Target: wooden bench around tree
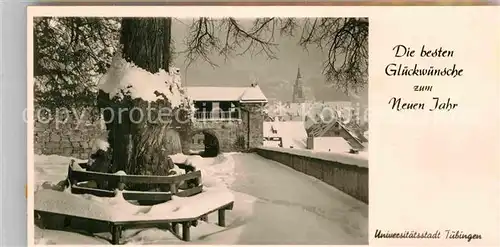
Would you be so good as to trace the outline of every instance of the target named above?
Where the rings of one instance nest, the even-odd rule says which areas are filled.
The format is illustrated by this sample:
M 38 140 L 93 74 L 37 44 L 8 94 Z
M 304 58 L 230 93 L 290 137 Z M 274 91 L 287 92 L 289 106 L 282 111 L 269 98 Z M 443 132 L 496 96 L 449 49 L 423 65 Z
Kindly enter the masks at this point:
M 126 200 L 139 201 L 148 201 L 152 204 L 164 202 L 171 200 L 172 195 L 183 197 L 187 197 L 195 195 L 202 192 L 203 188 L 201 181 L 201 171 L 197 170 L 192 166 L 181 164 L 176 164 L 179 168 L 186 170 L 185 174 L 169 176 L 128 175 L 104 173 L 87 171 L 83 169 L 75 169 L 75 165 L 73 161 L 68 168 L 68 173 L 67 178 L 71 187 L 71 192 L 75 194 L 90 194 L 101 197 L 111 197 L 115 196 L 117 190 L 123 190 L 123 195 Z M 170 191 L 130 191 L 124 190 L 129 186 L 139 184 L 154 185 L 168 187 Z M 107 184 L 107 188 L 94 188 L 83 186 L 79 186 L 78 183 L 84 181 L 94 181 L 98 184 Z
M 178 165 L 188 173 L 174 176 L 121 175 L 86 171 L 82 169 L 75 169 L 73 161 L 68 168 L 68 179 L 72 194 L 53 190 L 43 190 L 35 192 L 35 215 L 56 215 L 63 216 L 65 225 L 69 225 L 72 219 L 83 219 L 106 223 L 112 236 L 111 244 L 119 244 L 122 230 L 129 227 L 142 227 L 162 225 L 167 225 L 173 234 L 184 241 L 190 241 L 190 226 L 197 226 L 198 220 L 207 220 L 210 213 L 218 212 L 218 225 L 225 227 L 225 211 L 233 208 L 234 200 L 231 191 L 212 190 L 204 191 L 201 182 L 201 172 L 196 170 L 192 167 L 187 167 L 182 164 Z M 73 194 L 89 194 L 99 197 L 114 197 L 121 196 L 128 201 L 151 201 L 159 207 L 163 205 L 176 205 L 177 201 L 172 199 L 173 196 L 181 197 L 183 205 L 179 206 L 180 211 L 170 212 L 166 209 L 165 214 L 154 218 L 142 217 L 135 215 L 116 215 L 120 212 L 113 212 L 101 204 L 100 208 L 94 205 L 89 205 L 89 201 Z M 171 191 L 129 191 L 123 189 L 130 184 L 168 185 Z M 108 182 L 108 188 L 104 189 L 84 187 L 77 184 L 81 181 L 104 181 Z M 96 216 L 89 216 L 89 210 L 101 211 L 102 215 Z M 142 209 L 149 209 L 155 206 L 137 205 L 138 212 Z M 179 231 L 179 226 L 182 226 L 182 232 Z M 84 207 L 88 204 L 88 210 Z
M 137 214 L 133 215 L 124 215 L 111 208 L 105 208 L 107 205 L 98 205 L 90 204 L 88 199 L 67 193 L 47 189 L 38 191 L 35 194 L 34 213 L 42 218 L 49 215 L 63 216 L 63 218 L 92 220 L 98 222 L 106 223 L 112 236 L 111 244 L 120 244 L 120 240 L 122 231 L 128 228 L 146 227 L 150 226 L 167 225 L 173 234 L 184 241 L 190 241 L 190 228 L 197 225 L 198 220 L 206 220 L 208 215 L 218 211 L 218 226 L 226 227 L 225 216 L 225 210 L 232 210 L 234 202 L 231 191 L 219 190 L 207 191 L 193 197 L 185 198 L 182 204 L 186 207 L 178 210 L 166 211 L 164 215 L 155 216 L 155 218 L 151 218 L 150 216 Z M 154 206 L 137 206 L 137 212 L 140 212 L 161 205 Z M 182 232 L 179 231 L 179 226 L 182 226 Z M 92 209 L 95 213 L 89 214 Z M 163 204 L 174 203 L 174 201 Z M 64 202 L 64 206 L 60 205 Z

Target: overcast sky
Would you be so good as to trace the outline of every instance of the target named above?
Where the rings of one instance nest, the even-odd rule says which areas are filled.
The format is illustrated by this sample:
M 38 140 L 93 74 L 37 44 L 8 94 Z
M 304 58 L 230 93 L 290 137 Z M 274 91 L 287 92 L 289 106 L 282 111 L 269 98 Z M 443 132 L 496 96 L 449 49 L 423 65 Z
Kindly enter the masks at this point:
M 173 64 L 181 69 L 183 76 L 184 84 L 188 86 L 241 86 L 250 85 L 256 79 L 268 98 L 277 98 L 283 101 L 291 100 L 292 88 L 297 72 L 299 65 L 303 79 L 303 83 L 309 96 L 321 101 L 341 101 L 353 99 L 340 92 L 328 86 L 322 73 L 323 63 L 326 55 L 315 47 L 311 47 L 306 51 L 297 45 L 299 37 L 283 37 L 276 40 L 279 50 L 276 52 L 278 59 L 269 60 L 263 55 L 253 57 L 249 55 L 240 56 L 236 56 L 226 62 L 220 57 L 214 55 L 212 60 L 219 65 L 214 68 L 206 62 L 200 60 L 192 64 L 186 72 L 186 66 L 185 57 L 181 54 L 177 54 Z M 188 27 L 191 21 L 187 19 L 174 20 L 172 30 L 176 51 L 184 50 L 183 41 L 187 34 Z M 367 89 L 359 94 L 361 98 L 359 101 L 366 105 L 367 99 Z

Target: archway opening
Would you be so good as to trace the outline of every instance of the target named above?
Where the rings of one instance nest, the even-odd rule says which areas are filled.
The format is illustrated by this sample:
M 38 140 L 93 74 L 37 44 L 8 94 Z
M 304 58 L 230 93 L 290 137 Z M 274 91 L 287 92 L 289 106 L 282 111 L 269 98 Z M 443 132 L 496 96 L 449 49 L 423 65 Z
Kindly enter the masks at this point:
M 220 144 L 216 134 L 209 130 L 205 130 L 195 133 L 192 137 L 192 142 L 191 146 L 192 154 L 198 154 L 203 157 L 216 157 L 220 152 Z
M 204 138 L 203 142 L 204 146 L 204 151 L 199 154 L 203 157 L 216 157 L 220 152 L 220 148 L 219 141 L 215 134 L 208 131 L 203 131 Z

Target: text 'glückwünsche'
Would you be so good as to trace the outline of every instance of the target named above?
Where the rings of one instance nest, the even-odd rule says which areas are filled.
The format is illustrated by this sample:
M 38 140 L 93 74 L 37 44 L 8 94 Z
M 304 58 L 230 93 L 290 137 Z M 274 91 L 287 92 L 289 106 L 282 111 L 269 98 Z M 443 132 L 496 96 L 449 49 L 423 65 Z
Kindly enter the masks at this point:
M 455 64 L 448 66 L 439 67 L 432 65 L 426 65 L 424 66 L 416 64 L 390 63 L 385 67 L 385 74 L 388 76 L 413 76 L 418 77 L 422 76 L 435 77 L 451 77 L 453 78 L 463 76 L 464 70 Z M 414 57 L 418 54 L 421 58 L 450 58 L 454 56 L 454 51 L 446 50 L 441 47 L 434 49 L 427 49 L 424 44 L 421 48 L 419 53 L 409 47 L 402 45 L 396 45 L 393 49 L 396 58 L 407 58 Z

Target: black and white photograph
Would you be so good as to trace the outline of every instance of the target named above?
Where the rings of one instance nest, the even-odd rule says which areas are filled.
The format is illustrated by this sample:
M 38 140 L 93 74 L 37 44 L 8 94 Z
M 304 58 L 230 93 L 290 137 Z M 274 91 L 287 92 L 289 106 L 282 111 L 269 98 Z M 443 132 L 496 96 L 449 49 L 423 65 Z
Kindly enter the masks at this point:
M 369 19 L 365 17 L 224 17 L 169 17 L 167 12 L 163 17 L 115 17 L 67 16 L 33 16 L 27 27 L 32 29 L 31 57 L 33 96 L 29 122 L 33 131 L 33 178 L 30 185 L 33 189 L 34 243 L 38 245 L 101 245 L 105 244 L 162 245 L 194 244 L 211 245 L 368 245 L 368 228 L 368 146 L 369 140 L 368 107 L 368 55 Z

